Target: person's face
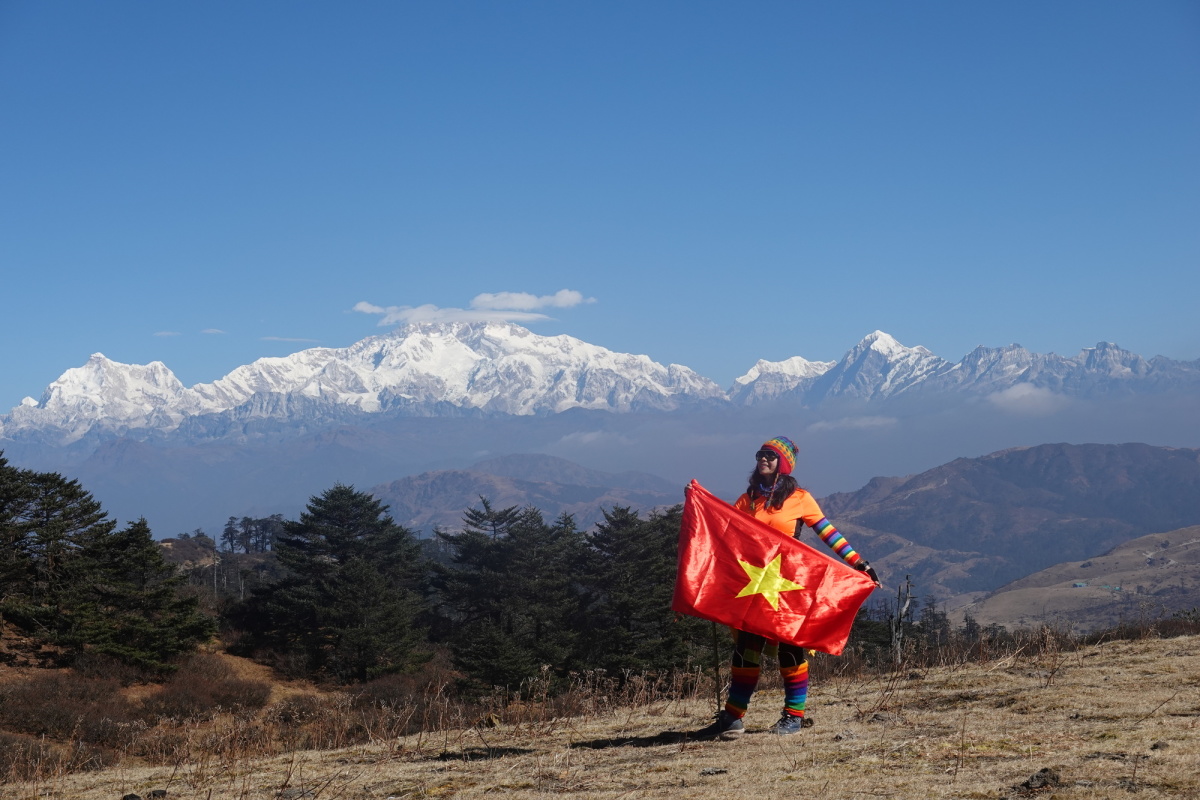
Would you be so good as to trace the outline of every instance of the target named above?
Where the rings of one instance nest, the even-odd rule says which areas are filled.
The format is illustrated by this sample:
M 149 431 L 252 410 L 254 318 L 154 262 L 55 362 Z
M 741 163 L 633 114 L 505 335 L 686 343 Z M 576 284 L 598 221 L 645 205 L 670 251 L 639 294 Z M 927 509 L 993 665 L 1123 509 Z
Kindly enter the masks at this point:
M 756 453 L 757 471 L 759 475 L 764 477 L 773 475 L 777 471 L 778 465 L 778 455 L 772 451 L 768 450 L 761 450 Z

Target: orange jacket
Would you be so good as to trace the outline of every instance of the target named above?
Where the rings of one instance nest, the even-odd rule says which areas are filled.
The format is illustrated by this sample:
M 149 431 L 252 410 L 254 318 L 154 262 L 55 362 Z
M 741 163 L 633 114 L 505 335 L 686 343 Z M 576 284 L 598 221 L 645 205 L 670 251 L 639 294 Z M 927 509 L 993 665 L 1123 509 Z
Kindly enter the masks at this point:
M 813 527 L 825 517 L 814 498 L 804 489 L 797 488 L 784 502 L 780 509 L 766 508 L 762 498 L 752 502 L 748 494 L 742 494 L 735 503 L 735 507 L 787 535 L 795 536 L 799 533 L 802 523 Z
M 735 502 L 735 507 L 781 532 L 798 538 L 803 523 L 809 525 L 822 541 L 850 566 L 858 568 L 866 568 L 866 562 L 853 548 L 841 533 L 824 516 L 817 503 L 807 491 L 798 488 L 787 498 L 780 509 L 767 508 L 762 499 L 752 501 L 746 493 Z

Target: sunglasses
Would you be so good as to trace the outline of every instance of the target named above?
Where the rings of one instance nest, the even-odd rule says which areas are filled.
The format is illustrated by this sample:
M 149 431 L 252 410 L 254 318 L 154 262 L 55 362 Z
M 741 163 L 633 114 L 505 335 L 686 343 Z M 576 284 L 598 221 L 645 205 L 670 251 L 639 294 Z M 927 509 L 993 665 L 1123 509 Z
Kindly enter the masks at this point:
M 764 459 L 770 461 L 778 460 L 778 454 L 769 450 L 760 450 L 755 455 L 755 460 Z

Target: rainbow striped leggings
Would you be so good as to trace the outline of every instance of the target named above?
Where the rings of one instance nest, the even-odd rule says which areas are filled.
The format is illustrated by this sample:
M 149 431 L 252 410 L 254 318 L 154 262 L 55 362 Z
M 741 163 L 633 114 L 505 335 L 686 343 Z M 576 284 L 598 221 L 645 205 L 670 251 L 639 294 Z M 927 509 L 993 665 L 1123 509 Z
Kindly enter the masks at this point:
M 725 709 L 738 718 L 744 716 L 760 676 L 762 653 L 767 641 L 765 637 L 739 630 L 733 654 L 730 687 Z M 804 717 L 808 685 L 808 665 L 803 647 L 780 643 L 778 647 L 778 656 L 785 693 L 784 713 L 798 717 Z

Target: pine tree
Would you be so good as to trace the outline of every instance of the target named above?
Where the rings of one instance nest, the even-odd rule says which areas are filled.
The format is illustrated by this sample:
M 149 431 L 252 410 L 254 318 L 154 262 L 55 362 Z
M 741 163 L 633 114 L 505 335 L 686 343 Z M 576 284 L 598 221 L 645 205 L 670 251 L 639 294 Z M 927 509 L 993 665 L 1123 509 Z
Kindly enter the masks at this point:
M 74 480 L 69 480 L 58 474 L 13 469 L 5 463 L 0 469 L 0 539 L 5 553 L 0 560 L 5 579 L 0 588 L 0 612 L 32 633 L 51 636 L 60 631 L 65 622 L 59 615 L 58 601 L 66 584 L 67 567 L 83 541 L 111 534 L 117 523 L 108 519 L 100 504 Z
M 949 643 L 952 629 L 951 623 L 945 610 L 938 608 L 936 598 L 929 594 L 921 608 L 919 620 L 916 626 L 916 633 L 924 647 L 933 648 L 944 646 Z
M 60 606 L 65 625 L 55 641 L 66 646 L 113 656 L 126 663 L 157 671 L 168 671 L 170 659 L 209 639 L 216 630 L 213 621 L 199 611 L 197 597 L 180 594 L 186 580 L 164 558 L 144 518 L 119 531 L 89 536 L 82 543 L 76 557 L 68 564 L 69 588 L 61 594 Z
M 274 549 L 288 576 L 281 581 L 255 592 L 254 597 L 231 612 L 231 619 L 250 631 L 253 645 L 274 653 L 303 674 L 328 676 L 343 681 L 360 681 L 411 667 L 423 657 L 416 649 L 424 637 L 414 624 L 421 605 L 416 590 L 420 575 L 419 548 L 412 532 L 394 523 L 381 503 L 369 495 L 340 484 L 311 499 L 299 522 L 285 522 Z
M 487 533 L 493 540 L 507 535 L 512 526 L 520 519 L 522 512 L 518 507 L 514 506 L 501 509 L 493 509 L 487 497 L 480 496 L 481 509 L 469 508 L 464 513 L 463 520 L 465 529 Z
M 32 568 L 32 556 L 30 548 L 30 531 L 23 521 L 31 495 L 25 472 L 10 465 L 0 450 L 0 603 L 13 596 L 25 591 Z
M 604 512 L 604 519 L 590 539 L 591 556 L 585 581 L 589 599 L 586 634 L 588 664 L 608 670 L 612 674 L 634 671 L 685 668 L 694 658 L 701 657 L 710 638 L 709 627 L 692 618 L 678 618 L 670 609 L 677 563 L 677 544 L 682 511 L 679 505 L 663 513 L 654 513 L 645 521 L 627 507 L 617 507 Z
M 522 644 L 538 668 L 547 664 L 561 676 L 579 666 L 579 647 L 582 601 L 580 582 L 587 542 L 569 514 L 563 514 L 548 526 L 537 509 L 527 509 L 510 529 L 507 542 L 510 552 L 506 562 L 507 582 L 512 590 L 506 625 L 515 641 Z
M 869 663 L 882 664 L 887 662 L 892 640 L 890 620 L 894 613 L 887 602 L 875 607 L 862 606 L 857 612 L 848 642 L 848 648 L 852 648 L 861 654 Z
M 230 516 L 222 530 L 221 539 L 221 543 L 225 552 L 232 553 L 236 553 L 239 539 L 239 532 L 238 521 L 236 517 Z
M 284 520 L 281 514 L 275 514 L 268 517 L 252 520 L 250 543 L 252 552 L 263 553 L 273 550 L 276 539 L 283 532 Z
M 168 669 L 167 660 L 208 638 L 213 630 L 212 622 L 198 612 L 196 600 L 180 595 L 184 581 L 166 561 L 143 520 L 119 532 L 97 501 L 76 482 L 57 474 L 14 469 L 0 458 L 0 613 L 27 632 L 65 648 L 68 653 L 101 652 L 147 668 Z
M 438 566 L 436 584 L 443 609 L 453 631 L 450 638 L 457 664 L 481 685 L 516 688 L 548 666 L 553 674 L 561 677 L 579 665 L 580 592 L 579 578 L 586 542 L 569 515 L 562 516 L 552 525 L 546 524 L 537 508 L 495 510 L 483 499 L 483 509 L 470 509 L 464 516 L 465 529 L 459 534 L 439 534 L 454 551 L 450 565 Z

